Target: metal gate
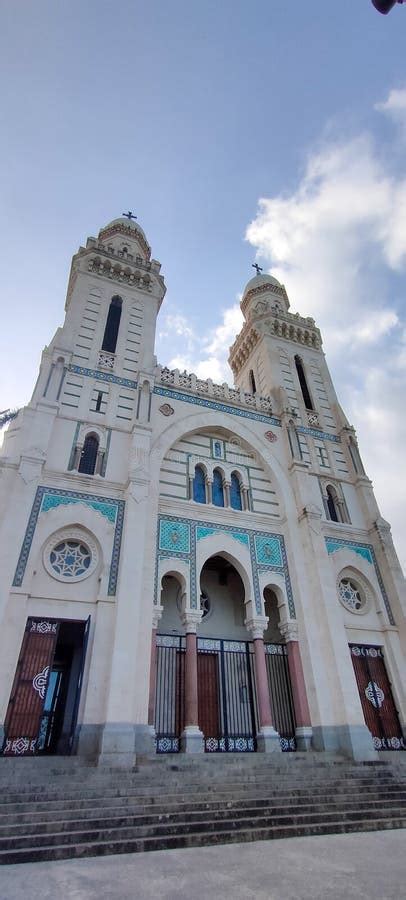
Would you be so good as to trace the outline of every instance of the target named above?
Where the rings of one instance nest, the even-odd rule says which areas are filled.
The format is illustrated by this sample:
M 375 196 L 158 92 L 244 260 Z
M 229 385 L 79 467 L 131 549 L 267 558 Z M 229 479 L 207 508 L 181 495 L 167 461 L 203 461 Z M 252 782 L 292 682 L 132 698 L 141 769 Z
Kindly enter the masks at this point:
M 180 736 L 184 727 L 184 690 L 185 668 L 185 638 L 179 636 L 157 635 L 156 640 L 156 679 L 155 712 L 156 748 L 158 753 L 171 753 L 180 751 Z
M 256 748 L 256 736 L 258 729 L 258 714 L 256 693 L 253 643 L 219 639 L 197 638 L 198 710 L 199 726 L 204 736 L 205 752 L 254 752 Z M 178 752 L 180 748 L 180 738 L 184 725 L 185 682 L 185 637 L 157 634 L 157 668 L 155 706 L 156 749 L 158 753 Z M 271 701 L 276 727 L 280 735 L 282 750 L 295 750 L 295 723 L 285 645 L 265 645 Z
M 204 744 L 206 752 L 253 752 L 256 748 L 257 716 L 254 673 L 254 653 L 252 643 L 215 639 L 197 638 L 198 658 L 198 685 L 199 725 L 204 735 Z
M 281 749 L 286 752 L 296 751 L 296 743 L 295 734 L 296 724 L 288 663 L 287 648 L 285 644 L 265 644 L 265 649 L 269 687 L 274 726 L 280 737 Z
M 359 645 L 350 645 L 350 651 L 360 696 L 361 703 L 366 724 L 372 734 L 374 746 L 378 750 L 406 750 L 406 746 L 402 733 L 385 665 L 382 647 Z

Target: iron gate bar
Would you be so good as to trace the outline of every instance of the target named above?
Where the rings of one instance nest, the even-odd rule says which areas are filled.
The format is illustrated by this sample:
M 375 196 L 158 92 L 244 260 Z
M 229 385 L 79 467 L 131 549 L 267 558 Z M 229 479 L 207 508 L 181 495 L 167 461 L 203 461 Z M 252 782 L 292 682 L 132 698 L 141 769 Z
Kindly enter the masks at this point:
M 209 704 L 198 712 L 201 725 L 205 723 L 205 728 L 214 728 L 214 719 L 217 714 L 218 726 L 213 734 L 205 734 L 205 752 L 253 752 L 256 748 L 256 736 L 258 729 L 258 711 L 254 659 L 254 647 L 252 642 L 215 638 L 197 637 L 198 660 L 205 655 L 216 658 L 218 676 L 212 684 L 212 690 L 201 691 L 199 703 Z M 156 752 L 178 752 L 180 748 L 180 737 L 183 725 L 185 637 L 178 635 L 157 635 L 157 668 L 155 710 Z M 282 750 L 289 751 L 295 750 L 295 720 L 288 665 L 286 645 L 265 644 L 269 689 L 274 712 L 275 726 L 279 732 Z M 200 677 L 213 679 L 215 670 L 208 665 L 200 669 Z

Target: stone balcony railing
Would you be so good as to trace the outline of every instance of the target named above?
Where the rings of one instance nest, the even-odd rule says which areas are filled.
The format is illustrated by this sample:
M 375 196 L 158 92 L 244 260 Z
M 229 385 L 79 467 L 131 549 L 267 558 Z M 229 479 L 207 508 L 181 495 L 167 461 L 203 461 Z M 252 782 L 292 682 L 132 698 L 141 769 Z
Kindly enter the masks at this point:
M 114 354 L 104 350 L 100 350 L 98 360 L 98 368 L 105 369 L 111 371 L 114 369 L 115 361 L 116 358 Z
M 232 388 L 227 383 L 217 384 L 210 379 L 200 379 L 197 375 L 176 369 L 172 370 L 166 367 L 157 366 L 157 383 L 192 393 L 199 396 L 207 396 L 217 401 L 239 405 L 264 413 L 272 414 L 272 404 L 270 398 L 246 392 L 241 388 Z

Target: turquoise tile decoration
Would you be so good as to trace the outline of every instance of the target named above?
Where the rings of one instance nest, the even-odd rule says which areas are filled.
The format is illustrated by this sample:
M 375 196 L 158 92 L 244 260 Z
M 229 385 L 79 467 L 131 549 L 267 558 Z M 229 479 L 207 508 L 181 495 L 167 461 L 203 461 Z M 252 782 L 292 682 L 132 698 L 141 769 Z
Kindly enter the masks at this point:
M 271 534 L 207 522 L 182 519 L 175 517 L 160 517 L 158 529 L 154 600 L 155 605 L 159 602 L 158 567 L 158 557 L 170 558 L 176 556 L 190 562 L 190 588 L 191 608 L 197 608 L 199 595 L 196 573 L 196 547 L 198 542 L 214 534 L 226 534 L 249 549 L 254 589 L 254 600 L 256 613 L 260 615 L 262 611 L 262 601 L 258 576 L 261 571 L 269 572 L 274 571 L 284 575 L 289 614 L 292 619 L 296 619 L 296 613 L 288 566 L 284 539 L 282 535 Z
M 42 486 L 38 486 L 29 518 L 12 585 L 19 588 L 22 584 L 35 531 L 39 515 L 59 506 L 73 504 L 82 503 L 99 512 L 115 525 L 113 541 L 113 546 L 109 574 L 108 595 L 113 597 L 116 593 L 124 518 L 125 501 L 111 498 L 106 498 L 82 492 L 69 491 Z
M 46 512 L 61 505 L 65 505 L 81 503 L 90 507 L 101 513 L 104 516 L 113 524 L 115 523 L 117 514 L 117 506 L 104 501 L 89 499 L 85 499 L 80 496 L 76 496 L 72 494 L 65 495 L 61 494 L 55 494 L 45 493 L 42 501 L 41 512 Z
M 264 566 L 270 565 L 283 567 L 283 563 L 281 551 L 281 547 L 279 538 L 266 535 L 255 535 L 255 548 L 256 560 L 259 565 Z
M 174 553 L 190 553 L 190 525 L 186 522 L 165 519 L 161 519 L 160 523 L 159 538 L 159 550 L 165 550 Z
M 201 540 L 206 537 L 210 536 L 217 533 L 221 534 L 223 530 L 222 528 L 198 526 L 196 530 L 196 537 L 197 541 Z M 248 534 L 244 533 L 234 532 L 229 532 L 230 536 L 234 539 L 238 541 L 248 547 L 249 547 L 249 538 Z
M 373 546 L 369 544 L 365 544 L 347 539 L 339 538 L 325 537 L 325 541 L 327 553 L 330 555 L 342 549 L 347 549 L 360 556 L 374 567 L 376 575 L 390 624 L 395 626 L 396 623 L 378 564 L 376 558 Z
M 359 544 L 355 542 L 326 538 L 326 547 L 329 555 L 346 547 L 359 555 L 365 559 L 370 563 L 373 564 L 371 549 L 367 546 Z

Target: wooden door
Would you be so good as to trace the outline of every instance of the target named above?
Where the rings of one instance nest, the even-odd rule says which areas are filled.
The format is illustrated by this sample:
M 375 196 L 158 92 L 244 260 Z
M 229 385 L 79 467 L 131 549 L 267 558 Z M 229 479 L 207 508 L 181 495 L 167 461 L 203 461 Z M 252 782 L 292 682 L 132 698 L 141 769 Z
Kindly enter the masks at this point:
M 384 661 L 383 650 L 379 647 L 359 645 L 350 645 L 351 656 L 360 696 L 365 722 L 373 737 L 374 745 L 378 750 L 397 750 L 406 749 Z
M 218 739 L 220 735 L 219 718 L 218 673 L 218 653 L 199 652 L 197 658 L 198 686 L 198 710 L 199 726 L 205 737 L 205 743 L 211 738 Z
M 58 635 L 59 623 L 54 620 L 46 620 L 28 618 L 16 670 L 5 721 L 5 742 L 3 751 L 4 755 L 33 755 L 36 751 L 37 738 Z

